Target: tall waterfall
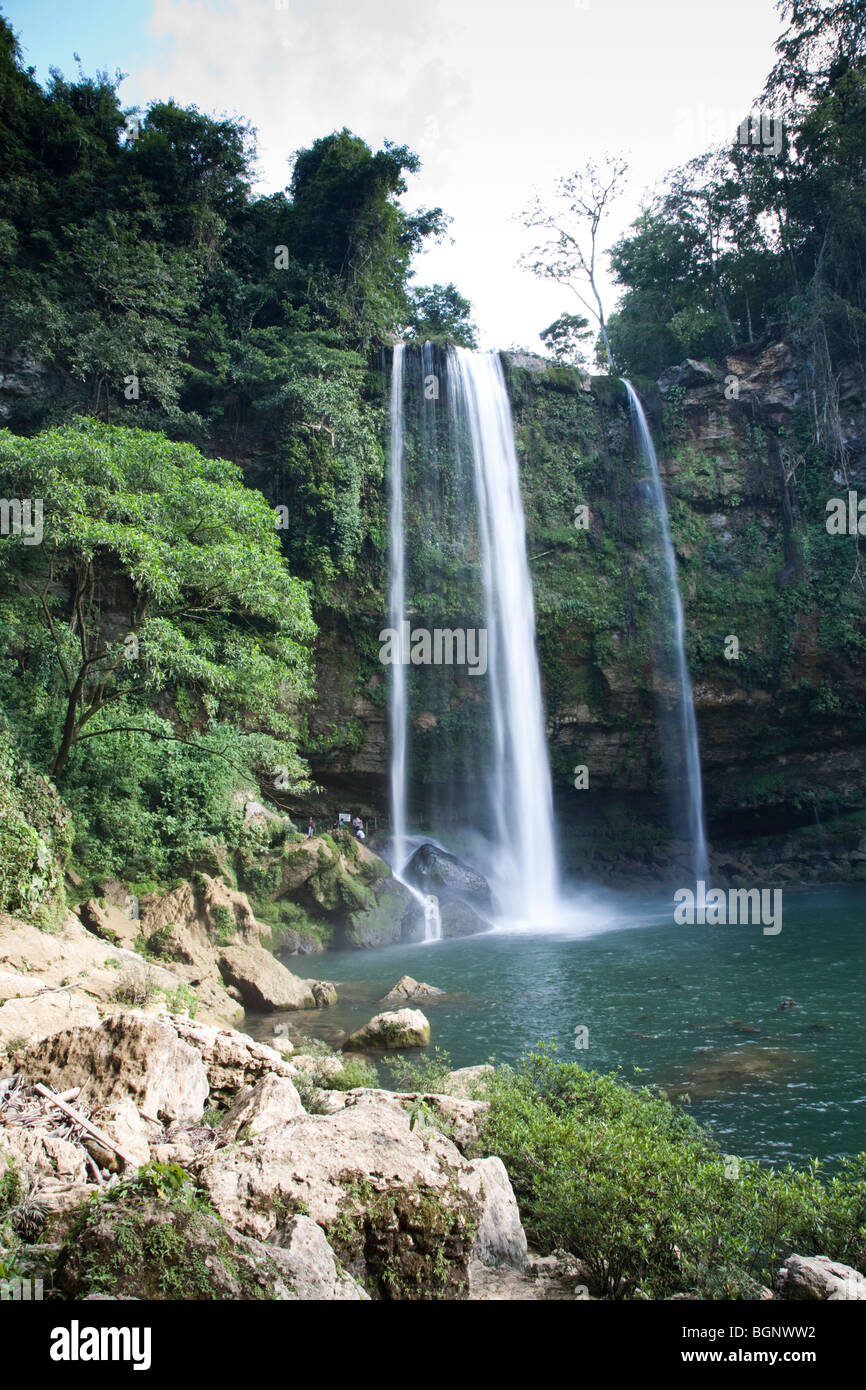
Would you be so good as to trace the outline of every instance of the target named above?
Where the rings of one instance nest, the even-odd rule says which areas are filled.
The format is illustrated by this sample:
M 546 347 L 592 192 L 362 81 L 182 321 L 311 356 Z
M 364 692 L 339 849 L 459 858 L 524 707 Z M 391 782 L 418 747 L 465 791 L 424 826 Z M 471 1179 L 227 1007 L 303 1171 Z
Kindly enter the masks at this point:
M 452 407 L 468 426 L 472 450 L 482 558 L 494 748 L 489 790 L 495 838 L 495 870 L 508 916 L 547 921 L 557 914 L 559 892 L 553 823 L 552 794 L 535 638 L 534 602 L 526 552 L 525 528 L 511 412 L 499 355 L 453 348 L 448 355 L 449 389 Z
M 675 555 L 671 538 L 667 505 L 652 437 L 640 399 L 629 381 L 623 380 L 628 396 L 632 420 L 640 451 L 650 468 L 652 495 L 661 535 L 667 578 L 667 592 L 674 639 L 674 656 L 678 688 L 678 722 L 684 757 L 686 776 L 686 806 L 696 879 L 706 879 L 708 874 L 707 851 L 699 748 L 692 688 L 685 651 L 685 627 L 682 601 L 678 585 Z

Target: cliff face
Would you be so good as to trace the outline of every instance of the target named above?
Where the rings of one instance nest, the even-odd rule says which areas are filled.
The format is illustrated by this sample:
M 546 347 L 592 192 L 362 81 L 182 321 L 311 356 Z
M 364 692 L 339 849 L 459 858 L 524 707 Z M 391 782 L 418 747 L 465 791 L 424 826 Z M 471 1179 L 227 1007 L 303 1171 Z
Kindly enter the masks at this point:
M 710 833 L 717 869 L 748 852 L 757 873 L 797 860 L 797 876 L 861 875 L 861 838 L 866 830 L 862 710 L 866 612 L 856 536 L 827 534 L 827 501 L 866 486 L 866 412 L 862 382 L 842 377 L 835 437 L 844 443 L 843 459 L 812 444 L 811 402 L 789 347 L 781 343 L 713 366 L 689 362 L 664 374 L 658 383 L 637 382 L 656 439 L 685 609 Z M 662 559 L 642 466 L 636 459 L 624 390 L 619 383 L 522 357 L 506 359 L 521 471 L 557 808 L 568 868 L 615 875 L 676 859 L 681 847 L 671 841 L 672 762 L 664 760 L 664 704 L 672 697 L 662 658 L 665 646 Z M 384 546 L 381 571 L 346 615 L 320 612 L 319 707 L 314 718 L 316 775 L 327 791 L 353 796 L 371 811 L 387 812 L 387 669 L 378 662 L 378 631 L 386 625 Z M 478 621 L 477 544 L 465 506 L 466 479 L 443 400 L 439 419 L 428 410 L 409 434 L 407 448 L 408 602 L 413 621 L 454 625 Z M 487 719 L 485 698 L 470 679 L 413 680 L 412 768 L 419 819 L 438 813 L 471 793 L 471 738 Z M 573 787 L 576 767 L 588 768 L 588 790 Z

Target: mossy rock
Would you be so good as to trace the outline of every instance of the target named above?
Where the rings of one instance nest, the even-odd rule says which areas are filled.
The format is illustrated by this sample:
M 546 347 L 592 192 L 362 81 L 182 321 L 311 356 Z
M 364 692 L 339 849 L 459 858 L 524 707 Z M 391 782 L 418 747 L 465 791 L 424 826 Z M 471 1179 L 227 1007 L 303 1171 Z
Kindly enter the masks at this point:
M 416 899 L 404 885 L 392 878 L 379 880 L 369 891 L 371 904 L 348 915 L 344 931 L 346 944 L 364 949 L 393 944 L 409 936 L 413 926 L 417 927 L 417 918 L 421 923 L 421 933 L 423 937 L 423 912 Z

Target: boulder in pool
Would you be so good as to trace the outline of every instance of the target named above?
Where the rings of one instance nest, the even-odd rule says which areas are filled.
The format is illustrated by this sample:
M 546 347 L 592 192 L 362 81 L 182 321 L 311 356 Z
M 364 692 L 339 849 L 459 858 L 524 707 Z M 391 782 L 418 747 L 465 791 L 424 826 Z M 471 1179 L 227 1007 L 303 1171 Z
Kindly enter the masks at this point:
M 423 894 L 431 894 L 437 897 L 441 905 L 451 901 L 464 901 L 483 912 L 492 910 L 492 897 L 489 883 L 482 875 L 454 855 L 440 849 L 427 841 L 415 851 L 404 871 L 404 879 Z

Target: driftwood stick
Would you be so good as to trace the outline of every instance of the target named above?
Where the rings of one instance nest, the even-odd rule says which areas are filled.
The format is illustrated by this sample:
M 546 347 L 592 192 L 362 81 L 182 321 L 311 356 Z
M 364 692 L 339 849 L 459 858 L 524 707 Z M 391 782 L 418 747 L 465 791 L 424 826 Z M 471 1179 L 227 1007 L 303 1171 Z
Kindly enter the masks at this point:
M 72 1107 L 68 1105 L 46 1087 L 38 1082 L 34 1089 L 42 1096 L 47 1099 L 69 1118 L 86 1131 L 101 1144 L 116 1154 L 129 1166 L 133 1168 L 138 1168 L 137 1161 L 124 1152 L 115 1142 Z

